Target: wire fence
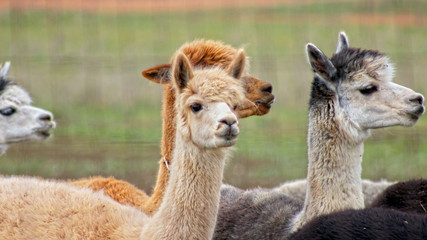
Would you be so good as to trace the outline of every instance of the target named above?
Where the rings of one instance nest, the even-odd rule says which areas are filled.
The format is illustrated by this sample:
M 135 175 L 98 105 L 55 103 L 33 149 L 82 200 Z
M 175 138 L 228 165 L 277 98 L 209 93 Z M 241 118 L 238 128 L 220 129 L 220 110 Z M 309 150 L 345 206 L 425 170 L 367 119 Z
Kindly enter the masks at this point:
M 168 63 L 173 53 L 184 43 L 199 38 L 220 40 L 235 47 L 245 47 L 251 59 L 251 74 L 273 84 L 273 92 L 277 98 L 272 110 L 267 116 L 242 120 L 242 128 L 250 133 L 241 137 L 235 157 L 226 174 L 226 180 L 242 187 L 258 185 L 271 186 L 287 180 L 304 177 L 306 162 L 306 114 L 312 75 L 305 58 L 304 45 L 311 41 L 330 56 L 334 51 L 338 32 L 344 30 L 349 37 L 351 46 L 378 50 L 387 53 L 396 65 L 396 82 L 422 93 L 426 93 L 427 57 L 427 4 L 423 1 L 384 0 L 348 1 L 294 1 L 288 0 L 218 1 L 182 0 L 178 1 L 94 0 L 78 1 L 0 0 L 0 60 L 12 60 L 10 77 L 30 92 L 37 105 L 52 111 L 58 123 L 54 138 L 46 143 L 30 143 L 14 146 L 2 160 L 0 170 L 9 174 L 26 174 L 60 178 L 72 178 L 93 175 L 111 175 L 131 181 L 144 189 L 149 189 L 155 178 L 157 161 L 160 157 L 158 145 L 161 132 L 160 108 L 162 88 L 141 77 L 141 71 L 155 65 Z M 398 128 L 376 132 L 366 148 L 364 177 L 375 178 L 403 179 L 422 176 L 427 168 L 427 143 L 425 139 L 427 121 L 422 118 L 416 127 L 409 129 Z M 402 161 L 412 158 L 410 166 Z

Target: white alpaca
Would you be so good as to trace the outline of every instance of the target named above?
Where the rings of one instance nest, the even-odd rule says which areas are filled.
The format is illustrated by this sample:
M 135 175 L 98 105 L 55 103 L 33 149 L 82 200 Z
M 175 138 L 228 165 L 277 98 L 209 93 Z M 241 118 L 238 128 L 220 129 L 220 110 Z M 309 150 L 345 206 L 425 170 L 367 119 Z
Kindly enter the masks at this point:
M 18 142 L 30 140 L 39 140 L 49 138 L 49 130 L 55 128 L 55 124 L 52 113 L 36 107 L 31 106 L 31 99 L 28 93 L 22 88 L 6 79 L 7 74 L 10 66 L 10 62 L 6 62 L 1 68 L 0 73 L 0 155 L 4 153 L 7 150 L 8 144 Z
M 0 239 L 211 239 L 214 229 L 219 201 L 223 170 L 230 146 L 234 145 L 239 133 L 238 122 L 233 110 L 244 98 L 241 76 L 245 65 L 245 55 L 242 49 L 226 71 L 219 68 L 192 69 L 190 62 L 183 53 L 178 53 L 172 66 L 172 79 L 177 95 L 176 107 L 177 121 L 176 143 L 173 154 L 174 163 L 170 168 L 170 180 L 166 190 L 165 197 L 159 209 L 154 216 L 150 217 L 135 209 L 118 203 L 99 192 L 94 192 L 89 189 L 73 187 L 69 184 L 23 177 L 0 178 Z

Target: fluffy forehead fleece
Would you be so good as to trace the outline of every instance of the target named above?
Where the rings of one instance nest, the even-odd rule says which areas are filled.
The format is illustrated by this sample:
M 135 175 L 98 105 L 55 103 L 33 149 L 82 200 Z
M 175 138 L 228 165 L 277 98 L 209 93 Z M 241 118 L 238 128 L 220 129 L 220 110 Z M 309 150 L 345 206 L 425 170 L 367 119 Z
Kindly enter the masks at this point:
M 393 76 L 394 72 L 394 67 L 390 62 L 388 57 L 384 54 L 380 52 L 373 50 L 363 50 L 356 48 L 349 48 L 343 50 L 337 54 L 334 55 L 331 59 L 332 62 L 337 69 L 339 73 L 343 74 L 354 73 L 363 73 L 368 75 L 378 80 L 392 81 Z
M 211 68 L 213 69 L 195 70 L 193 79 L 188 83 L 187 87 L 183 93 L 187 96 L 184 97 L 187 98 L 192 95 L 196 95 L 206 101 L 213 102 L 219 102 L 217 101 L 225 102 L 230 105 L 234 105 L 245 98 L 244 91 L 241 81 L 230 76 L 223 70 L 219 68 Z
M 1 80 L 0 83 L 0 88 L 1 86 L 0 93 L 0 105 L 7 104 L 11 103 L 12 102 L 18 105 L 27 105 L 31 104 L 32 101 L 30 95 L 23 89 L 19 86 L 10 82 L 4 85 L 3 84 Z
M 232 61 L 236 56 L 238 50 L 228 45 L 224 44 L 223 42 L 211 40 L 205 40 L 202 39 L 183 44 L 177 52 L 183 52 L 189 59 L 193 66 L 196 66 L 204 68 L 205 67 L 217 66 L 226 69 Z M 247 75 L 249 70 L 249 62 L 247 58 L 244 69 L 243 75 Z M 171 63 L 174 58 L 176 54 L 171 58 Z

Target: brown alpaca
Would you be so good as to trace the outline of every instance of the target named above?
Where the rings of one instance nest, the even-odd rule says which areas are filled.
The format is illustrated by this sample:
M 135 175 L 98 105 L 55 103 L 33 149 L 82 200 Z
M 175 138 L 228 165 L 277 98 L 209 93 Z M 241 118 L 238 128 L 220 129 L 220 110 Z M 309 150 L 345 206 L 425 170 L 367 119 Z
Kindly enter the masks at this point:
M 170 83 L 170 74 L 171 64 L 164 64 L 143 71 L 143 76 L 156 83 L 165 84 L 163 94 L 162 119 L 163 119 L 162 132 L 161 149 L 162 157 L 159 162 L 160 165 L 155 187 L 151 196 L 140 190 L 130 183 L 113 178 L 95 177 L 73 181 L 72 184 L 77 186 L 88 187 L 96 191 L 103 190 L 108 195 L 117 201 L 123 204 L 128 204 L 137 208 L 150 215 L 154 214 L 160 206 L 169 178 L 169 172 L 168 168 L 172 163 L 172 150 L 174 147 L 176 129 L 174 103 L 175 105 L 175 93 L 173 87 Z M 180 49 L 189 59 L 194 66 L 203 68 L 207 67 L 216 66 L 226 69 L 237 53 L 237 50 L 220 42 L 214 41 L 197 40 L 183 45 Z M 246 92 L 245 96 L 248 101 L 238 105 L 236 112 L 240 119 L 254 115 L 263 115 L 268 113 L 272 102 L 274 101 L 271 84 L 265 82 L 251 76 L 247 75 L 247 71 L 249 63 L 247 61 L 243 78 Z
M 170 168 L 170 180 L 166 189 L 164 199 L 158 211 L 151 217 L 131 207 L 120 204 L 100 192 L 94 192 L 85 188 L 78 188 L 65 183 L 25 177 L 0 177 L 0 239 L 169 239 L 212 239 L 219 202 L 223 171 L 230 146 L 234 145 L 239 134 L 238 120 L 233 111 L 241 101 L 245 100 L 241 77 L 245 64 L 245 51 L 240 50 L 226 71 L 220 68 L 192 69 L 191 63 L 183 53 L 177 53 L 172 66 L 172 80 L 176 94 L 176 119 L 177 123 L 176 140 L 172 158 L 174 163 Z

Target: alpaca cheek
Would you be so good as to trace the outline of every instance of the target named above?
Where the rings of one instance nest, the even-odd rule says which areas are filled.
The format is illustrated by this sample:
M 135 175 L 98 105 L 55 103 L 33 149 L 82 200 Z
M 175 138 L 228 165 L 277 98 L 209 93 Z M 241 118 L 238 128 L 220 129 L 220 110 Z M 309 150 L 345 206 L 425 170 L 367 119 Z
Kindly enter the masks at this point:
M 192 128 L 190 130 L 192 134 L 191 135 L 192 141 L 197 145 L 205 147 L 213 147 L 214 145 L 214 135 L 210 129 L 205 125 L 207 124 L 194 124 Z
M 180 121 L 177 121 L 177 133 L 179 133 L 183 139 L 187 141 L 191 139 L 192 138 L 191 134 L 191 130 L 188 124 L 181 118 Z
M 182 128 L 181 129 L 181 134 L 184 140 L 188 141 L 191 140 L 192 136 L 192 132 L 190 128 L 186 127 Z

